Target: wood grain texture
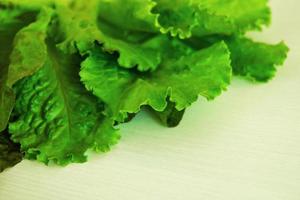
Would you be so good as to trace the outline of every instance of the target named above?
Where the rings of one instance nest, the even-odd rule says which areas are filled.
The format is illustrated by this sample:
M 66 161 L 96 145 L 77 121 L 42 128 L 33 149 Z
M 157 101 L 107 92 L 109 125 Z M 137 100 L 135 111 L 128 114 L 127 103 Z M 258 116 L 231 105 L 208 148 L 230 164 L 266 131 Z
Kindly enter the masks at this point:
M 173 129 L 164 128 L 158 124 L 149 116 L 144 113 L 140 114 L 134 121 L 122 127 L 123 140 L 110 153 L 102 155 L 93 155 L 88 163 L 72 165 L 66 168 L 48 167 L 35 162 L 25 161 L 13 168 L 0 175 L 0 200 L 93 200 L 97 199 L 106 200 L 159 200 L 164 199 L 181 200 L 185 199 L 194 200 L 300 200 L 300 38 L 300 0 L 271 0 L 271 5 L 273 9 L 273 25 L 262 34 L 252 34 L 256 39 L 273 43 L 284 39 L 291 49 L 288 60 L 280 70 L 276 78 L 267 84 L 251 84 L 244 80 L 234 79 L 232 85 L 228 91 L 215 101 L 207 102 L 201 99 L 188 110 L 180 126 Z

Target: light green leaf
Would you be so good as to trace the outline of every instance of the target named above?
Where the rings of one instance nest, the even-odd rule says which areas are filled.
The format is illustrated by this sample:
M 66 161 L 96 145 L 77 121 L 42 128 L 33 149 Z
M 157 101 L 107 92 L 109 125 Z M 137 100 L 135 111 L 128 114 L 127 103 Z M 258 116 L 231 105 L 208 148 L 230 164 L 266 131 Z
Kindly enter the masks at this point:
M 152 11 L 153 13 L 157 13 L 159 17 L 158 16 L 158 21 L 156 25 L 162 33 L 170 33 L 172 37 L 178 36 L 182 39 L 188 38 L 192 36 L 192 31 L 198 24 L 198 8 L 193 5 L 191 0 L 154 0 L 157 4 Z
M 230 35 L 234 33 L 243 33 L 250 30 L 261 30 L 262 26 L 269 25 L 271 16 L 270 9 L 268 6 L 268 0 L 249 0 L 245 1 L 237 0 L 192 0 L 194 4 L 198 6 L 199 10 L 199 19 L 200 25 L 194 30 L 193 34 L 197 36 L 209 35 L 214 34 L 223 34 Z
M 81 78 L 87 88 L 107 104 L 107 108 L 106 112 L 108 116 L 113 116 L 114 120 L 123 121 L 126 117 L 128 113 L 135 113 L 139 111 L 141 106 L 148 105 L 157 111 L 163 111 L 167 105 L 167 98 L 174 102 L 178 111 L 183 110 L 197 99 L 198 95 L 202 95 L 208 99 L 212 99 L 219 95 L 229 84 L 231 76 L 231 69 L 228 49 L 224 43 L 218 43 L 209 48 L 195 52 L 180 43 L 173 40 L 166 53 L 166 58 L 156 71 L 152 72 L 144 73 L 123 69 L 115 62 L 115 56 L 106 54 L 99 49 L 92 50 L 89 56 L 82 64 L 82 69 L 80 73 Z
M 155 25 L 159 28 L 162 33 L 166 33 L 170 32 L 172 36 L 178 36 L 183 39 L 192 37 L 193 36 L 200 36 L 216 34 L 223 34 L 230 35 L 238 33 L 244 33 L 250 30 L 260 30 L 264 26 L 270 24 L 270 10 L 267 4 L 267 0 L 250 0 L 248 1 L 232 0 L 176 0 L 154 0 L 157 4 L 152 11 L 154 13 L 158 15 L 158 20 Z
M 73 1 L 71 5 L 57 5 L 56 9 L 57 19 L 56 19 L 59 26 L 58 30 L 54 30 L 53 37 L 55 36 L 57 41 L 61 41 L 58 47 L 66 53 L 75 53 L 79 49 L 82 53 L 93 47 L 95 42 L 101 40 L 101 32 L 98 28 L 97 20 L 98 16 L 98 0 L 90 0 L 89 3 L 82 1 Z M 56 35 L 58 31 L 61 34 Z
M 117 2 L 111 1 L 112 2 L 105 1 L 99 4 L 99 1 L 93 0 L 87 4 L 81 1 L 74 2 L 74 5 L 70 8 L 63 6 L 58 6 L 57 11 L 59 20 L 61 25 L 60 27 L 65 34 L 63 37 L 62 41 L 59 47 L 66 52 L 74 53 L 78 47 L 82 54 L 86 53 L 89 49 L 93 48 L 96 42 L 103 44 L 103 50 L 110 52 L 118 52 L 119 56 L 118 61 L 121 66 L 127 68 L 132 68 L 137 67 L 140 71 L 154 70 L 159 64 L 161 60 L 160 54 L 157 50 L 157 43 L 152 41 L 152 35 L 136 32 L 131 32 L 128 30 L 123 30 L 116 26 L 106 22 L 106 20 L 101 18 L 101 14 L 104 14 L 102 9 L 113 5 Z M 122 13 L 120 13 L 117 18 L 122 19 Z M 138 11 L 143 16 L 143 11 Z M 121 9 L 121 5 L 119 1 L 119 6 Z
M 119 53 L 119 57 L 117 58 L 119 65 L 125 68 L 132 68 L 136 67 L 140 71 L 152 71 L 156 69 L 161 62 L 162 57 L 162 53 L 160 50 L 162 44 L 161 37 L 152 37 L 137 41 L 127 42 L 126 39 L 119 39 L 111 37 L 106 34 L 102 34 L 103 47 L 104 51 L 113 52 L 115 51 Z
M 287 56 L 288 48 L 283 42 L 273 45 L 263 43 L 255 42 L 249 39 L 242 37 L 232 37 L 226 40 L 226 42 L 231 52 L 231 56 L 233 69 L 233 72 L 237 75 L 245 76 L 253 80 L 265 82 L 273 78 L 277 70 L 276 67 L 283 64 Z
M 156 4 L 153 0 L 100 0 L 99 10 L 100 22 L 104 22 L 108 23 L 125 31 L 132 32 L 153 32 L 157 31 L 156 25 L 157 21 L 158 15 L 153 13 L 152 11 Z

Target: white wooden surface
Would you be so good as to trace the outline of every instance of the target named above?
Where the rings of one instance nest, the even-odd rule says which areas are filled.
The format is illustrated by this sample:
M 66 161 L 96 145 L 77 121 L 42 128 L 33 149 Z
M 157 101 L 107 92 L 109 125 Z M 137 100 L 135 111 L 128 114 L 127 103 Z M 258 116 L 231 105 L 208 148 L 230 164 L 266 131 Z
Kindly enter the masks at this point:
M 48 167 L 35 162 L 25 161 L 13 168 L 0 175 L 0 200 L 121 200 L 170 200 L 276 200 L 300 200 L 300 22 L 300 2 L 296 0 L 271 0 L 274 15 L 272 27 L 262 34 L 254 34 L 257 39 L 270 42 L 276 42 L 283 39 L 287 42 L 291 49 L 288 60 L 275 79 L 267 84 L 251 84 L 243 80 L 235 79 L 230 89 L 214 102 L 207 102 L 200 100 L 189 109 L 183 121 L 179 127 L 174 129 L 163 128 L 150 117 L 145 114 L 141 114 L 132 122 L 124 126 L 122 131 L 123 137 L 120 143 L 110 153 L 103 155 L 93 155 L 89 162 L 84 164 L 75 164 L 65 168 L 53 167 Z

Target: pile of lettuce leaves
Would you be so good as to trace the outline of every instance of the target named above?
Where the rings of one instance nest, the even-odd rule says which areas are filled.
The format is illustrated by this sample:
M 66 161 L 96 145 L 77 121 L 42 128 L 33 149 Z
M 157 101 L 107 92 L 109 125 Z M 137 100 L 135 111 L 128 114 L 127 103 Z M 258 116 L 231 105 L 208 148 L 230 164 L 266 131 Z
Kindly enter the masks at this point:
M 271 22 L 271 13 L 267 0 L 109 0 L 0 0 L 0 171 L 17 163 L 23 158 L 40 161 L 46 164 L 53 163 L 60 165 L 85 162 L 87 158 L 87 150 L 91 149 L 97 152 L 105 152 L 120 140 L 120 134 L 116 125 L 129 121 L 143 108 L 154 114 L 165 125 L 171 127 L 178 125 L 186 109 L 200 96 L 212 101 L 228 88 L 233 74 L 253 81 L 266 82 L 275 75 L 277 66 L 282 65 L 287 56 L 288 48 L 283 42 L 271 45 L 253 41 L 245 35 L 250 31 L 260 31 Z

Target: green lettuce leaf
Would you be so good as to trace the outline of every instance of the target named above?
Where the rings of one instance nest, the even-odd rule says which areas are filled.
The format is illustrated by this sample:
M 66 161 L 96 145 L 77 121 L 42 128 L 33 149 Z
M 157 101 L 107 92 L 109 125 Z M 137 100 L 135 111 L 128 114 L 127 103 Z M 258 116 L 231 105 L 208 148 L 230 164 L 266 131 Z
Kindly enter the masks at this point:
M 33 22 L 37 13 L 31 10 L 15 9 L 8 6 L 2 5 L 0 9 L 0 81 L 0 132 L 6 128 L 8 120 L 14 104 L 14 95 L 11 87 L 14 83 L 16 81 L 32 73 L 40 67 L 40 66 L 34 63 L 38 63 L 40 57 L 36 57 L 39 52 L 39 45 L 42 45 L 42 38 L 46 33 L 40 29 L 38 31 L 39 26 L 49 23 L 50 18 L 47 11 L 41 13 L 38 17 L 36 22 Z M 39 36 L 36 40 L 31 39 L 39 34 Z
M 21 144 L 21 148 L 25 153 L 25 157 L 29 159 L 36 159 L 45 163 L 51 161 L 60 165 L 65 165 L 71 162 L 82 162 L 86 161 L 86 157 L 85 152 L 91 148 L 97 151 L 105 151 L 109 150 L 110 146 L 116 143 L 119 138 L 118 132 L 112 127 L 113 121 L 107 118 L 102 114 L 103 108 L 103 104 L 87 92 L 80 82 L 79 76 L 80 62 L 80 57 L 76 54 L 71 55 L 65 54 L 55 48 L 54 43 L 48 42 L 47 59 L 45 65 L 37 73 L 18 82 L 14 88 L 17 95 L 16 106 L 14 110 L 14 115 L 18 118 L 9 125 L 9 131 L 12 136 L 13 141 Z
M 178 36 L 182 39 L 192 37 L 192 31 L 195 27 L 199 25 L 198 16 L 198 11 L 199 11 L 197 7 L 193 5 L 191 0 L 154 0 L 157 4 L 151 12 L 158 14 L 158 20 L 156 25 L 162 33 L 170 33 L 172 37 Z
M 199 26 L 194 30 L 193 35 L 198 36 L 210 35 L 215 34 L 224 34 L 228 35 L 237 34 L 242 34 L 250 30 L 261 30 L 262 27 L 270 24 L 271 16 L 270 8 L 268 6 L 268 0 L 249 0 L 245 1 L 237 0 L 191 0 L 199 7 Z
M 0 7 L 0 65 L 0 132 L 6 128 L 8 120 L 14 104 L 14 95 L 11 89 L 6 86 L 9 61 L 8 59 L 13 47 L 13 40 L 16 33 L 24 26 L 32 20 L 29 20 L 29 22 L 18 20 L 18 16 L 22 14 L 19 10 L 8 10 Z
M 97 20 L 98 16 L 98 0 L 92 0 L 87 3 L 83 1 L 74 1 L 69 5 L 60 4 L 56 5 L 56 23 L 59 25 L 58 30 L 55 31 L 56 35 L 53 35 L 58 43 L 60 40 L 59 48 L 66 53 L 76 53 L 78 49 L 83 52 L 84 52 L 93 47 L 95 41 L 100 41 L 102 33 L 98 28 Z
M 144 33 L 134 32 L 130 32 L 127 30 L 123 30 L 116 26 L 116 24 L 111 24 L 101 17 L 105 12 L 101 9 L 114 5 L 113 1 L 108 4 L 104 1 L 100 5 L 99 1 L 93 0 L 87 4 L 82 1 L 76 1 L 71 8 L 62 5 L 57 7 L 58 19 L 60 24 L 61 32 L 65 33 L 59 46 L 63 51 L 74 53 L 78 47 L 81 53 L 84 53 L 93 47 L 96 42 L 103 43 L 103 50 L 110 52 L 115 51 L 119 53 L 118 63 L 125 68 L 133 68 L 137 66 L 138 69 L 142 71 L 153 70 L 158 66 L 161 61 L 161 57 L 157 49 L 156 43 L 151 42 L 151 36 Z M 116 15 L 121 19 L 120 14 Z M 109 16 L 114 16 L 112 12 Z M 142 15 L 142 11 L 139 11 Z M 132 20 L 130 24 L 133 24 Z
M 216 34 L 223 34 L 230 35 L 238 33 L 244 33 L 250 30 L 261 30 L 262 26 L 268 25 L 270 22 L 270 10 L 267 3 L 267 0 L 250 0 L 248 1 L 232 0 L 175 0 L 177 1 L 170 0 L 154 0 L 157 4 L 152 11 L 154 13 L 158 15 L 158 20 L 156 25 L 162 33 L 166 33 L 170 32 L 172 36 L 178 36 L 183 39 L 192 37 L 193 36 L 200 36 Z
M 194 48 L 204 48 L 209 46 L 217 42 L 224 41 L 227 45 L 230 51 L 231 59 L 232 63 L 231 63 L 234 75 L 242 76 L 250 80 L 262 82 L 266 82 L 271 79 L 275 76 L 277 70 L 277 66 L 282 65 L 286 59 L 289 49 L 284 42 L 280 42 L 277 44 L 268 44 L 260 42 L 256 42 L 244 36 L 229 36 L 231 37 L 216 35 L 215 36 L 211 36 L 199 38 L 192 38 L 185 41 L 186 43 Z
M 252 80 L 260 81 L 261 82 L 265 82 L 273 78 L 276 73 L 277 69 L 276 67 L 283 64 L 287 56 L 288 48 L 283 42 L 273 45 L 263 43 L 255 42 L 250 39 L 243 37 L 233 37 L 226 40 L 226 42 L 231 52 L 231 56 L 233 69 L 234 74 L 247 77 Z
M 166 51 L 166 58 L 156 71 L 145 73 L 123 69 L 115 61 L 115 56 L 103 53 L 99 48 L 89 52 L 89 56 L 82 64 L 82 68 L 80 74 L 82 80 L 88 89 L 107 104 L 106 112 L 108 116 L 113 116 L 113 119 L 120 121 L 126 119 L 127 113 L 135 113 L 139 111 L 141 106 L 148 105 L 157 111 L 163 111 L 167 105 L 167 98 L 174 102 L 178 111 L 183 110 L 197 99 L 198 95 L 202 95 L 208 99 L 212 99 L 219 95 L 229 84 L 231 76 L 231 69 L 228 49 L 224 43 L 218 43 L 209 48 L 202 50 L 194 51 L 178 42 L 172 41 L 171 46 Z
M 99 11 L 100 21 L 103 21 L 120 28 L 120 29 L 135 32 L 156 32 L 157 28 L 156 26 L 158 15 L 152 12 L 153 8 L 156 6 L 156 2 L 152 0 L 100 0 Z
M 46 8 L 41 10 L 35 22 L 32 23 L 20 30 L 15 36 L 13 49 L 10 55 L 10 63 L 8 69 L 8 76 L 7 83 L 10 87 L 16 82 L 24 77 L 31 75 L 43 66 L 46 60 L 47 54 L 47 47 L 45 42 L 47 35 L 48 26 L 52 17 L 52 10 Z
M 169 33 L 173 36 L 178 36 L 182 39 L 194 36 L 199 36 L 215 34 L 225 34 L 230 35 L 236 33 L 243 33 L 250 30 L 260 30 L 265 25 L 270 24 L 270 10 L 266 0 L 251 0 L 247 1 L 233 0 L 151 0 L 144 1 L 134 0 L 128 0 L 124 1 L 116 0 L 101 0 L 100 13 L 100 22 L 106 22 L 120 28 L 124 31 L 129 33 L 135 31 L 150 32 L 158 34 L 158 32 L 164 33 Z

